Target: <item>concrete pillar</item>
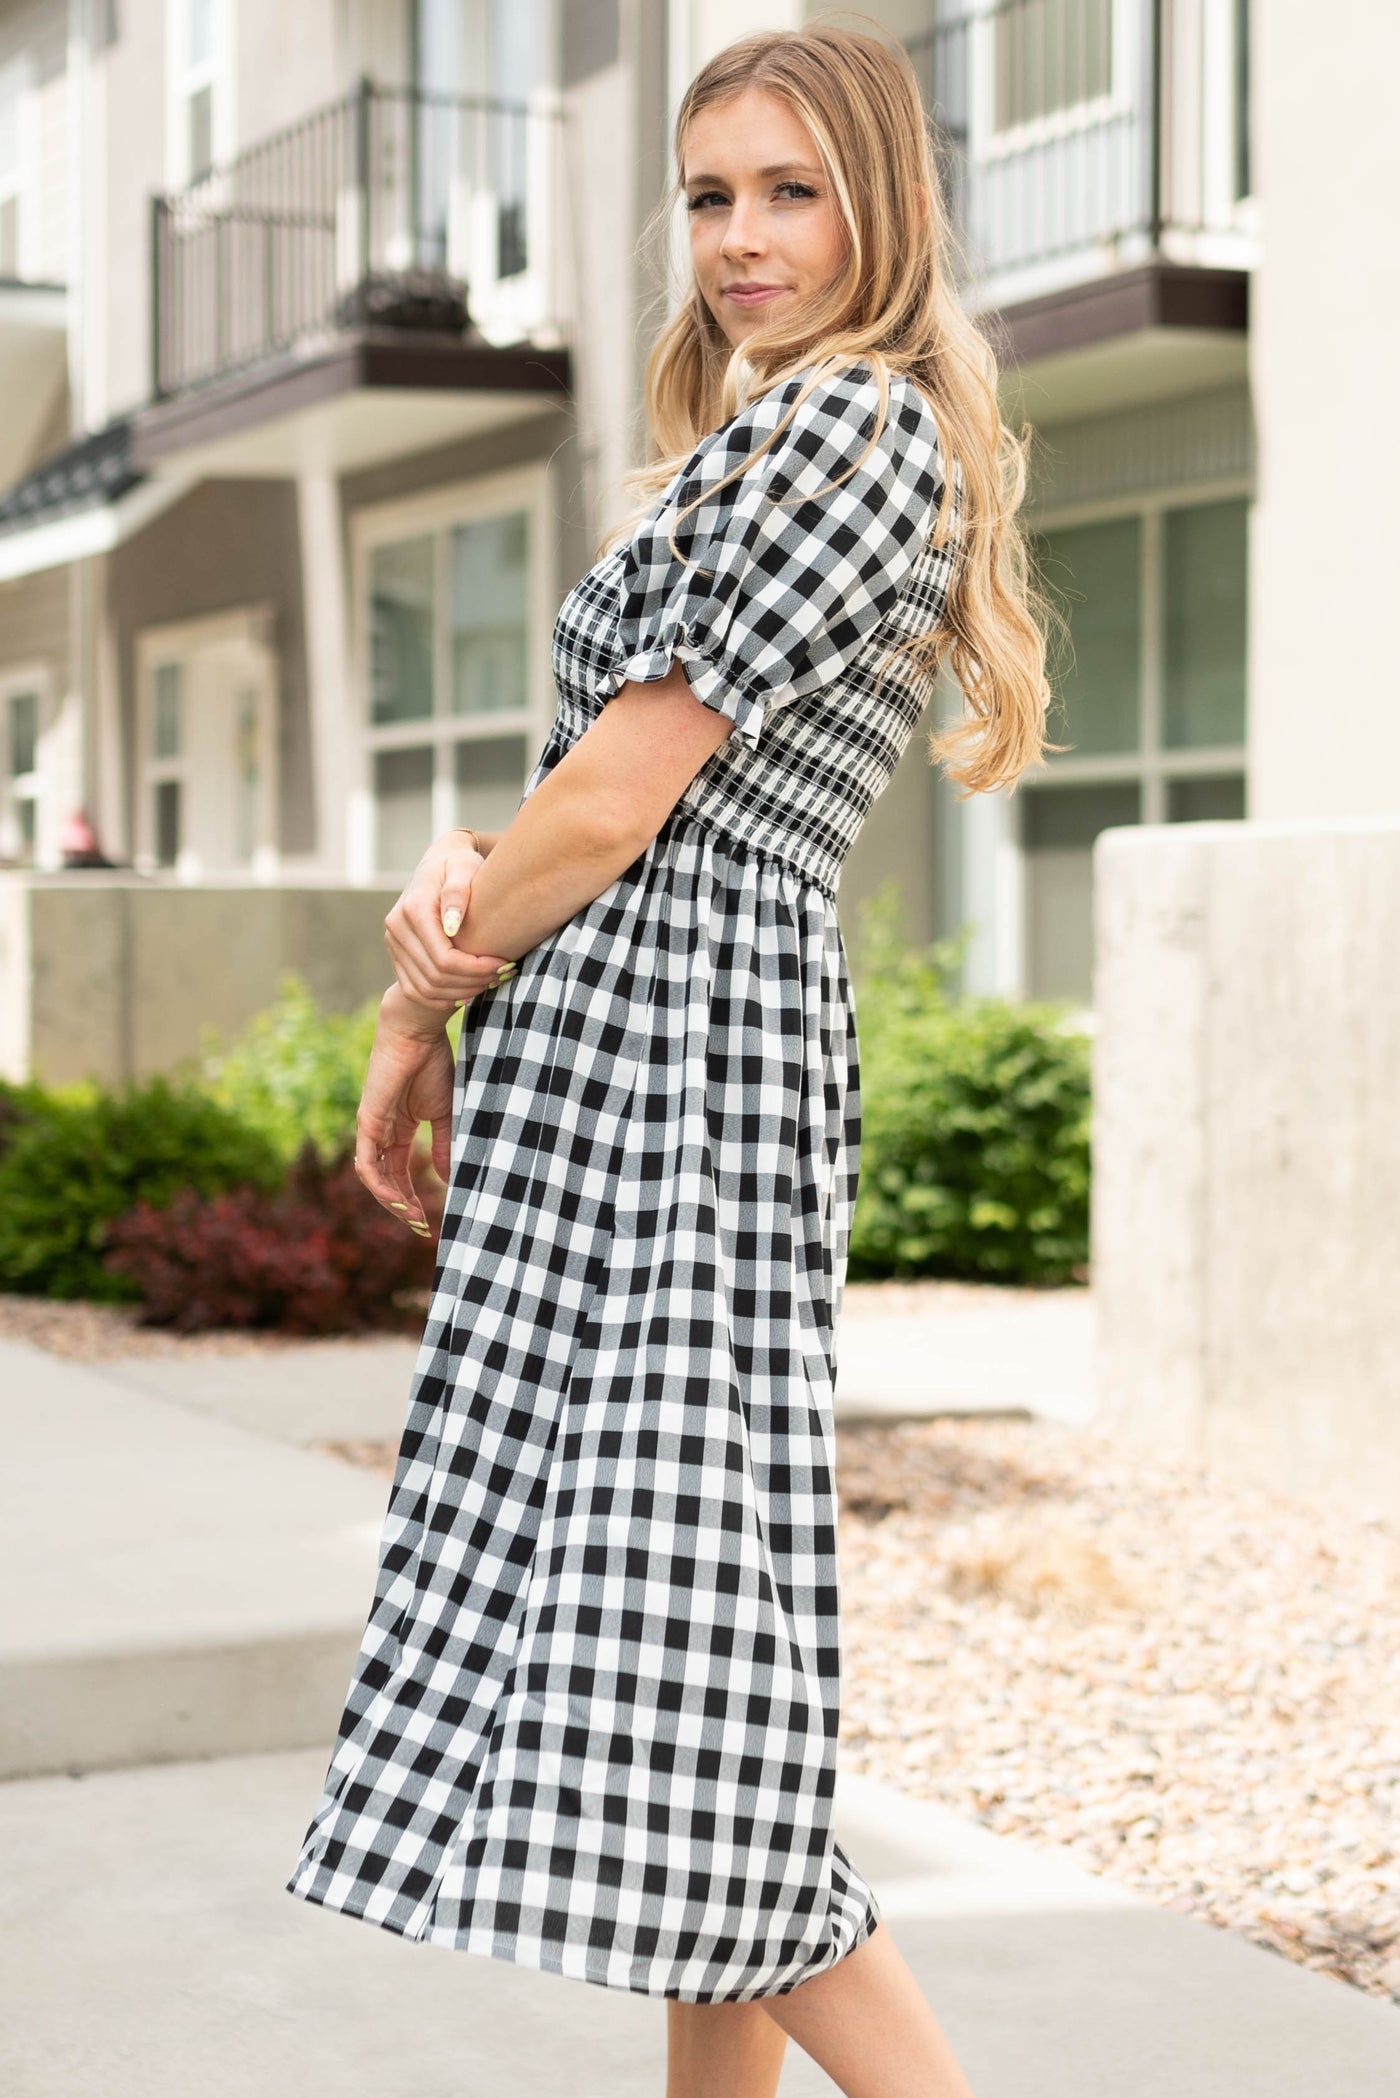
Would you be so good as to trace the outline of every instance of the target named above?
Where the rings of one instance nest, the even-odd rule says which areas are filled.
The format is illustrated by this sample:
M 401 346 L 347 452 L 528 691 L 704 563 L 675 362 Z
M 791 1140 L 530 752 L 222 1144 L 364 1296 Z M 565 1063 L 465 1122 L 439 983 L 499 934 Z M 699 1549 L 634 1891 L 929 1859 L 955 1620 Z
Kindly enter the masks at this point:
M 1400 71 L 1400 10 L 1367 0 L 1335 0 L 1322 20 L 1307 0 L 1272 0 L 1251 8 L 1252 144 L 1266 216 L 1262 262 L 1251 284 L 1250 363 L 1259 452 L 1258 495 L 1252 518 L 1249 587 L 1250 814 L 1266 817 L 1400 810 L 1400 674 L 1393 617 L 1394 577 L 1400 557 L 1400 426 L 1376 392 L 1378 361 L 1400 327 L 1400 272 L 1395 267 L 1395 198 L 1400 189 L 1400 128 L 1395 119 L 1395 80 Z M 1345 127 L 1345 148 L 1315 150 L 1319 111 L 1336 111 Z
M 1097 912 L 1093 1268 L 1100 1327 L 1099 1380 L 1106 1420 L 1133 1439 L 1255 1477 L 1287 1493 L 1328 1498 L 1400 1518 L 1400 1320 L 1395 1313 L 1400 1248 L 1400 818 L 1145 827 L 1104 832 L 1095 848 Z

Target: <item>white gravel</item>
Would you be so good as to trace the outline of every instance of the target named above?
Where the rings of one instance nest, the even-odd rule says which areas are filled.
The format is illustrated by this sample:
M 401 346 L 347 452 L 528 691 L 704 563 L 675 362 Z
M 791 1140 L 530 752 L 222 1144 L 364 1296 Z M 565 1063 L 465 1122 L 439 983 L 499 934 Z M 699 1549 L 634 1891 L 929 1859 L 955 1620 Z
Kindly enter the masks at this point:
M 1383 1997 L 1400 2001 L 1400 1532 L 1119 1449 L 1103 1436 L 1047 1422 L 937 1421 L 839 1431 L 845 1657 L 844 1764 L 941 1802 L 999 1832 L 1068 1849 L 1081 1864 Z

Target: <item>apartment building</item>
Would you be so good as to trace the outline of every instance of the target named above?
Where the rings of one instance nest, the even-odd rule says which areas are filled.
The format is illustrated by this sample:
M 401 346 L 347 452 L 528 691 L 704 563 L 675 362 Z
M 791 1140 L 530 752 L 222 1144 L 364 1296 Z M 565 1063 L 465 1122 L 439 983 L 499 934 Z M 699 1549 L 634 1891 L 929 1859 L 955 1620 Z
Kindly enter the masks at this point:
M 669 113 L 702 58 L 745 28 L 802 21 L 800 0 L 384 0 L 17 0 L 0 14 L 0 564 L 0 859 L 44 871 L 82 857 L 85 810 L 105 855 L 156 884 L 393 883 L 436 826 L 505 823 L 554 712 L 548 642 L 554 609 L 617 509 L 619 475 L 642 451 L 641 367 L 665 292 L 637 237 L 666 177 Z M 904 40 L 921 75 L 966 260 L 959 291 L 1001 349 L 1005 415 L 1036 428 L 1030 518 L 1074 635 L 1051 732 L 1070 747 L 1011 794 L 958 803 L 915 741 L 847 867 L 842 912 L 892 873 L 915 937 L 971 926 L 970 985 L 1083 999 L 1090 995 L 1092 841 L 1105 826 L 1258 814 L 1257 776 L 1286 782 L 1294 714 L 1260 730 L 1261 626 L 1288 585 L 1258 571 L 1256 280 L 1267 259 L 1255 135 L 1261 78 L 1248 0 L 891 0 L 866 12 Z M 1284 226 L 1272 319 L 1274 346 L 1297 325 L 1296 239 Z M 1281 112 L 1307 61 L 1278 42 L 1266 77 Z

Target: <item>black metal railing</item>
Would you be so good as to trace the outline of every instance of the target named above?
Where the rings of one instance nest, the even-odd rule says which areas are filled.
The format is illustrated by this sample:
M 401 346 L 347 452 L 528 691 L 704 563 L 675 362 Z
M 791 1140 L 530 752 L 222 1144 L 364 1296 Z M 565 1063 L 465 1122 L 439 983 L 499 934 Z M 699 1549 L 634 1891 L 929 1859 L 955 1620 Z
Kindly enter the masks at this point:
M 1168 233 L 1199 234 L 1225 229 L 1248 180 L 1247 0 L 1235 0 L 1233 16 L 1234 93 L 1225 99 L 1234 133 L 1222 160 L 1233 172 L 1227 197 L 1213 193 L 1206 163 L 1217 145 L 1201 122 L 1172 134 L 1167 80 L 1181 78 L 1172 39 L 1190 34 L 1203 52 L 1201 0 L 1018 0 L 938 0 L 939 18 L 927 32 L 906 42 L 931 116 L 945 199 L 965 255 L 968 284 L 997 279 L 1113 242 L 1159 253 Z
M 366 79 L 352 94 L 255 145 L 178 193 L 156 196 L 152 205 L 152 392 L 157 399 L 217 379 L 361 321 L 377 319 L 408 325 L 457 325 L 530 276 L 546 298 L 555 115 L 499 98 L 380 88 Z

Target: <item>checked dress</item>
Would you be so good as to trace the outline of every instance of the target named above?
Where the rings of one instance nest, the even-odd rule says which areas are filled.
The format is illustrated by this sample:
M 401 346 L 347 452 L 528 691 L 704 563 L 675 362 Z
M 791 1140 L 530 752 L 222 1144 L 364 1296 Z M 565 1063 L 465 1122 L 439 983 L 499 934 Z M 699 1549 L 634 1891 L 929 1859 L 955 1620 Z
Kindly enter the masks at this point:
M 701 441 L 644 520 L 568 593 L 553 632 L 558 716 L 523 792 L 528 798 L 626 680 L 658 681 L 678 659 L 696 695 L 735 723 L 646 848 L 598 897 L 521 958 L 518 975 L 467 1004 L 462 1032 L 450 1180 L 432 1297 L 381 1540 L 377 1587 L 329 1770 L 288 1890 L 402 1935 L 630 1991 L 700 2003 L 776 1996 L 833 1965 L 878 1925 L 876 1899 L 832 1834 L 840 1678 L 833 1417 L 835 1339 L 858 1168 L 860 1126 L 856 1019 L 834 899 L 843 860 L 908 741 L 931 691 L 927 675 L 880 659 L 944 612 L 961 514 L 956 466 L 950 543 L 930 544 L 945 474 L 934 413 L 912 380 L 892 375 L 883 430 L 873 368 L 783 380 Z M 719 486 L 776 428 L 808 384 L 812 390 L 761 457 Z

